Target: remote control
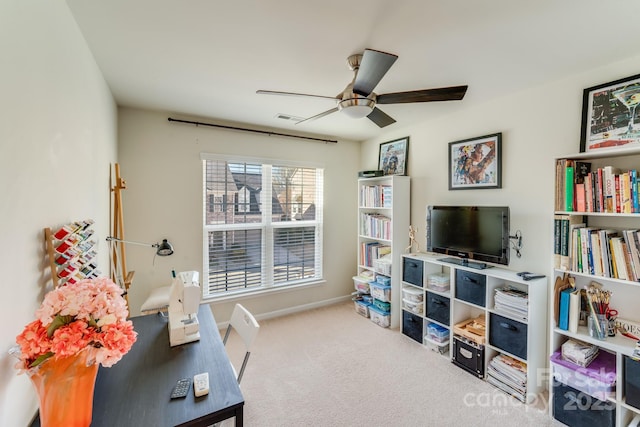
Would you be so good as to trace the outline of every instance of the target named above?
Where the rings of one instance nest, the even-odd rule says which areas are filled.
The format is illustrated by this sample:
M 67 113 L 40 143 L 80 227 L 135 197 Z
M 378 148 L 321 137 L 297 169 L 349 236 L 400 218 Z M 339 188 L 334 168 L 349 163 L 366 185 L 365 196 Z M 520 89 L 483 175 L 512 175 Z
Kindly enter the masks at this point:
M 194 391 L 195 397 L 203 396 L 209 393 L 209 376 L 208 372 L 195 375 L 193 379 L 194 383 Z
M 171 399 L 180 398 L 185 398 L 188 393 L 191 383 L 191 378 L 185 378 L 178 380 L 171 394 Z

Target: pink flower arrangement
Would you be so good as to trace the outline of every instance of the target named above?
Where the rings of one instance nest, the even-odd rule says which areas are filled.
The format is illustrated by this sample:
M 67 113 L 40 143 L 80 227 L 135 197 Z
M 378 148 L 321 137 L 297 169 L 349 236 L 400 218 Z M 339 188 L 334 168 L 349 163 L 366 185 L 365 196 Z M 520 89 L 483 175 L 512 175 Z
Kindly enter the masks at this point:
M 15 339 L 20 349 L 20 361 L 16 367 L 23 370 L 35 367 L 51 357 L 58 358 L 68 357 L 88 348 L 94 348 L 95 362 L 109 368 L 121 359 L 130 349 L 137 337 L 131 321 L 127 320 L 128 314 L 126 302 L 122 295 L 122 289 L 108 278 L 84 279 L 74 284 L 67 284 L 47 293 L 41 306 L 36 312 L 36 320 L 28 324 L 19 336 Z

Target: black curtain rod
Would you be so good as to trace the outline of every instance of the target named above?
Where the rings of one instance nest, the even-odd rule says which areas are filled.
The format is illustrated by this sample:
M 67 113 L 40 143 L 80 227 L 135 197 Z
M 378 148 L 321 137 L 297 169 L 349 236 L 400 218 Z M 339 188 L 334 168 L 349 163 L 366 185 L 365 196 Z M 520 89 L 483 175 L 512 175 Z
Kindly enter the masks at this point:
M 337 143 L 337 140 L 333 140 L 310 137 L 303 136 L 291 134 L 287 134 L 253 129 L 230 126 L 215 124 L 192 121 L 178 119 L 174 119 L 169 116 L 168 121 L 172 122 L 176 122 L 190 124 L 198 126 L 207 126 L 235 130 L 265 134 L 269 136 L 282 136 L 287 137 L 304 139 L 328 143 Z

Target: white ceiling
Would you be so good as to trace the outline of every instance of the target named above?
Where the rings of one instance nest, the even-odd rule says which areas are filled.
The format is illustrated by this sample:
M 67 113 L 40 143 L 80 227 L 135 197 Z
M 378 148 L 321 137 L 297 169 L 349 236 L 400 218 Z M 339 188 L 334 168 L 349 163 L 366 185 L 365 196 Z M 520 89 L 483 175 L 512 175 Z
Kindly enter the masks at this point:
M 351 80 L 354 74 L 347 68 L 346 57 L 369 48 L 396 54 L 399 58 L 375 90 L 377 94 L 466 84 L 470 87 L 462 101 L 380 106 L 382 110 L 398 121 L 385 129 L 405 127 L 468 106 L 640 53 L 637 18 L 640 14 L 640 0 L 328 0 L 318 1 L 284 0 L 66 0 L 118 104 L 206 118 L 209 122 L 230 121 L 262 128 L 279 128 L 291 133 L 306 133 L 358 140 L 373 138 L 382 131 L 368 119 L 351 119 L 339 113 L 301 124 L 276 118 L 278 113 L 308 118 L 336 106 L 333 100 L 255 94 L 258 89 L 336 96 Z

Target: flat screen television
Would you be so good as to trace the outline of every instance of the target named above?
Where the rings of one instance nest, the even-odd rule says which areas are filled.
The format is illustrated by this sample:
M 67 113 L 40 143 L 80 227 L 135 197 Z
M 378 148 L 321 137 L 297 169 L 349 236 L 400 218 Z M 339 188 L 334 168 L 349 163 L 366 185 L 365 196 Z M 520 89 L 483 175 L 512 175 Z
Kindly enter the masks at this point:
M 485 268 L 489 266 L 485 262 L 505 265 L 509 265 L 509 224 L 510 214 L 509 207 L 479 206 L 445 206 L 429 205 L 427 211 L 426 239 L 428 251 L 453 256 L 449 258 L 443 258 L 444 261 L 476 268 Z

